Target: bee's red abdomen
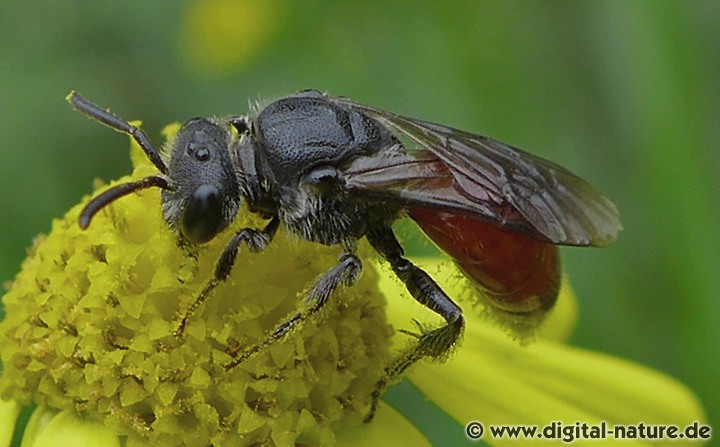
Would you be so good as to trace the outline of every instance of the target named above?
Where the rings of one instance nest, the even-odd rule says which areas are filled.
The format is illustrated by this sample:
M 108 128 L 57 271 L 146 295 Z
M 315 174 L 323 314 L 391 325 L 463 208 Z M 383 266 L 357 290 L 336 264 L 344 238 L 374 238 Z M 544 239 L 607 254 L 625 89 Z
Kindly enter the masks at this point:
M 475 218 L 418 207 L 412 207 L 409 211 L 409 215 L 420 227 L 445 253 L 451 257 L 462 271 L 479 286 L 497 307 L 509 312 L 526 313 L 551 307 L 558 295 L 560 280 L 560 260 L 557 246 L 539 241 Z

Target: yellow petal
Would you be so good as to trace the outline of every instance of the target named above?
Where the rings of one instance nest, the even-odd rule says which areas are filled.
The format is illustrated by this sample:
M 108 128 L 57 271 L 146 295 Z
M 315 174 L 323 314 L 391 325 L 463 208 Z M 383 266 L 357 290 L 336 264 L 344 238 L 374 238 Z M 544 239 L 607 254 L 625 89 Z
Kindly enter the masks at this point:
M 524 348 L 509 340 L 500 332 L 478 327 L 472 327 L 467 330 L 465 342 L 455 357 L 445 365 L 422 365 L 411 376 L 412 380 L 436 403 L 462 424 L 476 419 L 495 424 L 545 424 L 558 420 L 572 425 L 575 421 L 598 422 L 603 420 L 615 424 L 634 424 L 638 422 L 683 425 L 703 419 L 703 412 L 693 394 L 679 383 L 662 374 L 627 361 L 550 342 L 540 341 Z
M 21 407 L 13 400 L 7 401 L 0 399 L 0 447 L 10 446 L 13 436 L 16 421 Z
M 337 447 L 351 446 L 356 447 L 373 447 L 393 445 L 403 445 L 423 447 L 431 445 L 421 432 L 398 412 L 391 407 L 381 402 L 373 421 L 368 424 L 362 423 L 342 430 L 336 435 Z
M 53 418 L 59 412 L 45 407 L 37 407 L 33 412 L 30 417 L 23 433 L 23 438 L 21 447 L 32 447 L 39 435 L 46 427 Z
M 33 415 L 28 425 L 22 447 L 65 447 L 100 446 L 107 447 L 120 446 L 119 438 L 99 422 L 88 418 L 81 417 L 73 411 L 66 410 L 59 413 L 43 408 L 38 408 Z
M 538 330 L 538 336 L 544 339 L 549 340 L 562 342 L 568 340 L 572 334 L 578 318 L 578 306 L 576 297 L 566 277 L 564 277 L 556 304 Z M 471 324 L 482 324 L 481 319 L 474 318 L 478 323 Z M 470 321 L 475 316 L 471 314 L 468 319 L 468 325 Z
M 100 422 L 80 416 L 72 410 L 66 410 L 61 412 L 45 407 L 38 407 L 33 413 L 28 422 L 23 438 L 22 447 L 58 447 L 71 446 L 76 447 L 101 445 L 111 447 L 121 445 L 118 437 L 109 430 Z
M 670 377 L 637 364 L 609 356 L 573 348 L 542 337 L 524 346 L 512 340 L 506 332 L 475 316 L 473 308 L 464 306 L 468 322 L 463 341 L 449 361 L 443 364 L 422 362 L 410 371 L 410 378 L 429 398 L 463 426 L 474 420 L 489 424 L 533 424 L 541 426 L 557 421 L 572 425 L 576 422 L 597 423 L 605 420 L 610 424 L 671 424 L 681 427 L 704 419 L 703 410 L 692 392 Z M 389 297 L 390 318 L 396 328 L 411 328 L 411 318 L 424 319 L 429 312 L 411 299 L 393 299 L 392 295 L 407 295 L 397 281 L 385 280 L 381 287 Z M 452 296 L 451 273 L 434 268 L 431 263 L 424 266 Z M 568 310 L 561 310 L 550 316 L 545 324 L 566 325 L 576 311 L 573 304 Z M 490 440 L 487 432 L 483 440 L 496 445 L 517 445 L 517 440 Z M 553 340 L 564 339 L 570 331 L 568 326 L 550 336 Z M 559 303 L 573 300 L 561 297 Z
M 475 420 L 490 424 L 530 424 L 545 425 L 557 420 L 569 425 L 579 422 L 598 423 L 605 420 L 610 424 L 673 424 L 681 427 L 704 419 L 703 411 L 692 392 L 669 377 L 631 362 L 550 342 L 541 341 L 524 348 L 506 339 L 501 332 L 469 327 L 463 345 L 455 357 L 443 365 L 421 365 L 412 372 L 411 379 L 430 399 L 463 425 Z M 493 445 L 504 445 L 496 440 Z

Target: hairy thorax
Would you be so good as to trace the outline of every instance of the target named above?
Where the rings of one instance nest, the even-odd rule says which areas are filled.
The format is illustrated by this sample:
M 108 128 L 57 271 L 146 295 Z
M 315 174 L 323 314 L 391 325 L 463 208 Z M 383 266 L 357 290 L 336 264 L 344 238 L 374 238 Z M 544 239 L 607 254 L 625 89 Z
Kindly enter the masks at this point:
M 353 201 L 343 197 L 334 197 L 330 195 L 317 194 L 313 188 L 299 188 L 288 188 L 282 191 L 281 196 L 282 206 L 279 207 L 279 216 L 289 231 L 306 240 L 328 245 L 343 245 L 347 247 L 353 246 L 357 240 L 363 237 L 369 228 L 373 227 L 382 222 L 389 222 L 397 218 L 400 212 L 400 208 L 386 204 L 376 204 Z

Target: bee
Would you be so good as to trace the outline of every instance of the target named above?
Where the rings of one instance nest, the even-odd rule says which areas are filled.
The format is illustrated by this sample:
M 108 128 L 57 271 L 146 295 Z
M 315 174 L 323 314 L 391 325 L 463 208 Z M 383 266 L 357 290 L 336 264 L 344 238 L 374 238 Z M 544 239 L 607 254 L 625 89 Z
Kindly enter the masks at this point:
M 93 198 L 80 213 L 79 225 L 85 229 L 99 210 L 121 197 L 145 188 L 161 188 L 162 215 L 170 228 L 191 244 L 206 244 L 234 221 L 244 201 L 248 209 L 268 221 L 263 228 L 243 228 L 230 239 L 217 262 L 214 276 L 185 314 L 175 334 L 181 336 L 191 315 L 231 271 L 240 247 L 244 242 L 252 253 L 265 250 L 280 226 L 304 240 L 343 249 L 337 264 L 314 281 L 295 314 L 283 321 L 259 343 L 248 348 L 224 367 L 228 370 L 287 335 L 309 317 L 320 311 L 337 288 L 354 284 L 363 267 L 356 253 L 357 242 L 364 237 L 387 263 L 417 301 L 443 318 L 446 324 L 421 331 L 414 346 L 392 362 L 375 388 L 369 420 L 386 385 L 421 358 L 443 359 L 459 339 L 464 327 L 463 311 L 427 273 L 407 259 L 391 225 L 400 218 L 408 217 L 459 266 L 466 276 L 502 311 L 521 316 L 549 309 L 556 301 L 560 280 L 559 245 L 602 246 L 612 243 L 621 227 L 616 206 L 589 183 L 559 165 L 499 141 L 446 126 L 399 115 L 315 90 L 306 90 L 275 101 L 248 116 L 235 116 L 218 119 L 192 118 L 183 124 L 171 145 L 167 164 L 142 130 L 73 92 L 67 98 L 74 108 L 89 118 L 133 137 L 160 173 L 139 180 L 111 187 Z

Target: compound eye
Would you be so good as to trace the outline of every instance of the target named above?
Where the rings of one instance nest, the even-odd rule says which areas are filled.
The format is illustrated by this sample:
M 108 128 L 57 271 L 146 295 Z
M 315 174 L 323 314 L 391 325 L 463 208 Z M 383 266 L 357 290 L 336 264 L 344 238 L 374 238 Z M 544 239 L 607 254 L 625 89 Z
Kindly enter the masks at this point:
M 186 121 L 183 125 L 183 127 L 187 127 L 192 126 L 199 123 L 204 123 L 208 121 L 204 118 L 200 117 L 195 117 Z
M 183 212 L 181 223 L 181 233 L 191 242 L 197 244 L 208 242 L 219 232 L 223 229 L 224 225 L 221 193 L 217 187 L 207 184 L 199 187 L 194 193 L 188 202 Z

